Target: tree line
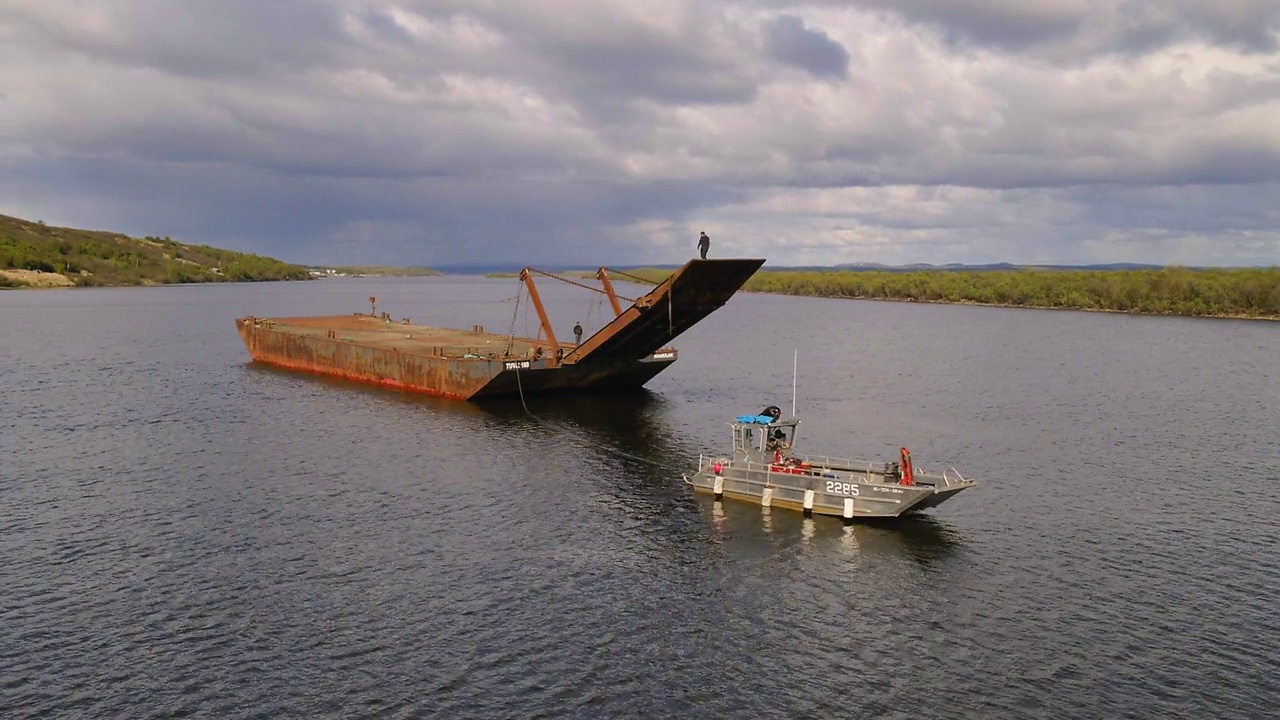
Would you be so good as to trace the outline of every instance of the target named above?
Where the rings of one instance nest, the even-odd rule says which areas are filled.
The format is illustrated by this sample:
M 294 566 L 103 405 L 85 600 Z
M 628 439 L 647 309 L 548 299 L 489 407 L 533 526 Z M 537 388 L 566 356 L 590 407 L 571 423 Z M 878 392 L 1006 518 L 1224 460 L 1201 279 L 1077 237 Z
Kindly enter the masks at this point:
M 889 299 L 926 302 L 964 303 L 1198 316 L 1280 317 L 1280 268 L 1199 268 L 1169 267 L 1160 269 L 1118 270 L 1053 270 L 1029 269 L 990 271 L 923 271 L 901 272 L 873 271 L 771 271 L 757 273 L 744 288 L 751 291 L 829 297 Z
M 1069 309 L 1192 316 L 1280 317 L 1280 267 L 1264 268 L 1201 268 L 1169 267 L 1158 269 L 1061 270 L 1055 269 L 882 271 L 848 270 L 760 270 L 743 286 L 746 291 L 833 298 L 851 298 Z M 649 269 L 628 272 L 659 282 L 671 274 L 669 270 Z

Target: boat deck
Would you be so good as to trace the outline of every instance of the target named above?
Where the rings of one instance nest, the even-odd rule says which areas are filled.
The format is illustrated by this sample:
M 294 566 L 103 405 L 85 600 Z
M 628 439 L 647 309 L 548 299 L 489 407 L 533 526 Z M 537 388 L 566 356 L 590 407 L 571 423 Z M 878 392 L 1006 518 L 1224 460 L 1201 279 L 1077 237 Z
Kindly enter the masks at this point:
M 493 333 L 416 325 L 366 315 L 298 317 L 286 318 L 253 318 L 265 328 L 298 336 L 336 339 L 355 343 L 359 345 L 404 353 L 440 357 L 502 357 L 508 348 L 508 336 Z M 547 344 L 532 339 L 516 337 L 510 340 L 510 357 L 531 356 L 539 345 Z

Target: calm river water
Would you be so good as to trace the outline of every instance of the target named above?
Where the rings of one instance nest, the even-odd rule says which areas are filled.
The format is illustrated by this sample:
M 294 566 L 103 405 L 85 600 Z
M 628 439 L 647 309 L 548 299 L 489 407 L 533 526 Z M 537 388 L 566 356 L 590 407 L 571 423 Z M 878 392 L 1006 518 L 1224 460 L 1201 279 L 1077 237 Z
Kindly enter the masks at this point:
M 391 314 L 427 324 L 511 330 L 515 279 L 353 279 L 300 283 L 0 293 L 0 718 L 476 717 L 1272 718 L 1280 704 L 1280 369 L 1280 324 L 742 295 L 677 340 L 682 357 L 639 396 L 478 406 L 393 393 L 252 366 L 232 324 L 235 316 L 367 312 L 370 294 Z M 797 351 L 802 450 L 889 459 L 905 444 L 923 467 L 953 466 L 983 482 L 918 521 L 856 526 L 692 494 L 679 477 L 703 453 L 723 450 L 731 417 L 774 404 L 790 410 L 793 351 Z M 545 281 L 540 287 L 563 336 L 579 320 L 592 333 L 606 308 L 591 293 Z M 534 332 L 532 313 L 514 326 Z

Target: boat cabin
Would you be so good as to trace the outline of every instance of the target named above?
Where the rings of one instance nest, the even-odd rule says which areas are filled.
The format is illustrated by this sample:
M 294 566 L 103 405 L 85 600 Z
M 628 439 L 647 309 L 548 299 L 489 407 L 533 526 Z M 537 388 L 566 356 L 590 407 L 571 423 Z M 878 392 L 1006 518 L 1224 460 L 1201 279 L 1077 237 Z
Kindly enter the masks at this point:
M 780 421 L 775 414 L 741 415 L 732 423 L 734 456 L 735 460 L 769 463 L 791 456 L 796 441 L 799 421 L 795 419 Z

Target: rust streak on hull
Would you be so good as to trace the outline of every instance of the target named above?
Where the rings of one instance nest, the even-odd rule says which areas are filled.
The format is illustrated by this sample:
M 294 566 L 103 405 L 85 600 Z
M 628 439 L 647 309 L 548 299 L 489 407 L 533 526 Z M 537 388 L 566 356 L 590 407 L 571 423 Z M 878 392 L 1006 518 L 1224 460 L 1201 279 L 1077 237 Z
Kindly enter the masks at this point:
M 423 393 L 451 399 L 468 399 L 467 395 L 449 392 L 445 390 L 417 385 L 403 380 L 377 377 L 356 371 L 343 369 L 285 357 L 280 357 L 269 353 L 261 352 L 251 355 L 253 361 L 291 370 L 311 373 L 366 383 L 399 390 Z

